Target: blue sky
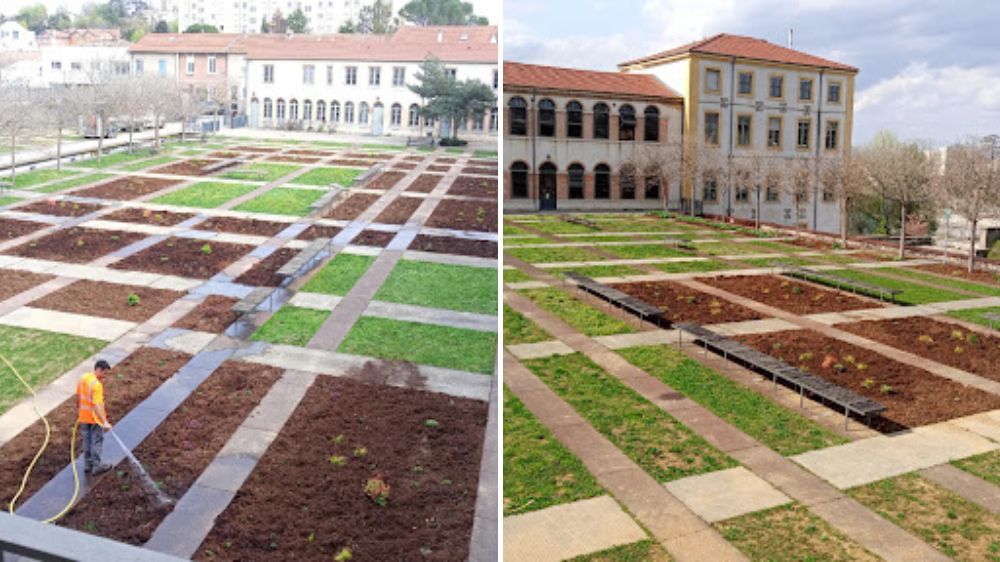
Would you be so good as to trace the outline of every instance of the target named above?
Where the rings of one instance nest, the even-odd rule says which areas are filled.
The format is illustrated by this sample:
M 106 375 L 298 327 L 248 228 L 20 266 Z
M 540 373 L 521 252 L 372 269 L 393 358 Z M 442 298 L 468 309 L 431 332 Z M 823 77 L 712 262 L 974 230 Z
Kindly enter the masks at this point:
M 503 26 L 505 60 L 614 71 L 617 63 L 722 32 L 755 36 L 784 46 L 789 28 L 796 30 L 794 48 L 861 68 L 856 83 L 854 143 L 865 143 L 880 129 L 890 129 L 904 137 L 945 143 L 969 134 L 1000 133 L 1000 41 L 996 31 L 1000 26 L 1000 2 L 964 0 L 925 1 L 885 0 L 596 0 L 587 2 L 567 0 L 505 0 Z

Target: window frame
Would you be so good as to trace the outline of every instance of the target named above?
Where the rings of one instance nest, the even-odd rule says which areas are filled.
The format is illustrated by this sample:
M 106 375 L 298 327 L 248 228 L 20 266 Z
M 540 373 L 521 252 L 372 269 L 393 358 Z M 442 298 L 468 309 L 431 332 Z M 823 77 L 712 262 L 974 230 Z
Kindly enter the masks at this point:
M 799 150 L 810 150 L 811 146 L 811 118 L 800 118 L 797 120 L 796 131 L 796 148 Z M 806 126 L 805 136 L 806 142 L 804 146 L 801 142 L 802 138 L 802 126 L 804 123 Z
M 814 98 L 813 90 L 814 80 L 813 78 L 803 77 L 799 78 L 798 100 L 799 102 L 807 101 L 811 102 Z M 804 84 L 809 84 L 809 97 L 802 97 L 802 89 Z
M 753 121 L 754 113 L 740 113 L 736 115 L 736 142 L 735 144 L 737 148 L 746 149 L 752 149 L 754 144 L 753 131 Z M 745 118 L 748 120 L 747 133 L 747 143 L 741 143 L 740 126 L 741 120 Z
M 841 143 L 840 135 L 841 133 L 840 120 L 836 119 L 829 119 L 825 121 L 824 136 L 824 151 L 838 151 Z M 830 128 L 831 123 L 834 125 L 834 141 L 833 146 L 830 146 L 829 140 Z
M 703 113 L 703 124 L 704 122 L 702 139 L 706 146 L 719 147 L 721 138 L 721 112 L 713 110 L 705 110 Z M 708 135 L 709 129 L 709 115 L 715 115 L 715 126 L 714 141 L 709 139 Z
M 523 97 L 515 96 L 509 99 L 507 103 L 510 114 L 508 121 L 508 134 L 512 136 L 528 136 L 528 103 Z M 514 106 L 515 102 L 517 102 L 517 106 Z
M 418 104 L 413 103 L 409 106 L 408 111 L 408 127 L 419 127 L 420 123 L 420 117 L 419 112 L 420 108 Z
M 369 86 L 375 87 L 379 87 L 381 84 L 381 66 L 369 66 Z
M 755 89 L 755 73 L 751 70 L 745 70 L 743 71 L 737 71 L 737 90 L 736 95 L 739 97 L 753 98 Z M 750 87 L 749 92 L 742 92 L 741 89 L 742 83 L 741 78 L 745 75 L 750 76 Z
M 783 150 L 784 119 L 783 116 L 775 115 L 768 115 L 767 128 L 766 148 L 773 150 Z M 779 126 L 777 133 L 777 144 L 772 144 L 771 139 L 771 132 L 772 134 L 771 125 L 773 120 L 777 120 Z
M 566 138 L 583 139 L 583 124 L 584 116 L 583 105 L 579 102 L 575 100 L 571 100 L 565 105 L 566 123 Z
M 629 141 L 633 142 L 637 140 L 635 134 L 635 130 L 638 122 L 634 106 L 626 103 L 621 105 L 618 112 L 619 116 L 619 120 L 618 141 Z M 631 126 L 627 125 L 625 120 L 626 108 L 631 111 Z M 627 131 L 629 131 L 628 139 L 623 137 L 627 136 L 622 134 Z
M 393 74 L 392 87 L 405 87 L 405 75 L 406 67 L 402 66 L 393 66 Z
M 596 102 L 592 108 L 593 129 L 592 134 L 594 139 L 601 139 L 610 140 L 610 106 L 603 102 Z M 599 116 L 603 116 L 603 122 L 599 121 Z
M 274 84 L 274 64 L 264 64 L 263 67 L 263 84 Z
M 302 73 L 303 85 L 313 85 L 315 82 L 315 64 L 303 64 L 302 69 Z
M 345 85 L 350 86 L 357 86 L 357 66 L 345 66 Z
M 660 143 L 660 122 L 661 114 L 659 109 L 654 105 L 648 105 L 643 112 L 643 142 Z M 650 128 L 650 119 L 653 119 L 654 127 Z M 650 132 L 652 130 L 652 139 Z
M 777 100 L 783 100 L 786 98 L 785 85 L 785 77 L 784 73 L 772 73 L 768 75 L 768 99 Z M 780 79 L 780 94 L 777 96 L 773 96 L 773 79 Z
M 584 166 L 578 162 L 574 162 L 567 167 L 568 199 L 581 200 L 585 198 L 586 170 Z
M 716 173 L 712 172 L 703 172 L 701 177 L 702 191 L 702 201 L 707 202 L 718 203 L 719 198 L 718 177 Z M 711 197 L 707 196 L 709 195 L 709 186 L 711 186 Z
M 704 76 L 703 91 L 707 94 L 721 94 L 724 89 L 722 71 L 721 67 L 715 66 L 704 66 Z M 713 89 L 709 88 L 709 76 L 713 73 L 718 76 L 717 83 L 717 88 Z
M 556 105 L 554 101 L 548 98 L 540 99 L 536 107 L 537 129 L 537 135 L 540 137 L 556 137 Z
M 402 123 L 402 105 L 397 102 L 390 105 L 390 126 L 396 127 L 400 127 Z
M 511 178 L 511 199 L 527 199 L 530 194 L 530 182 L 529 175 L 530 169 L 528 165 L 522 161 L 516 161 L 511 164 L 509 171 Z M 523 185 L 519 182 L 520 174 L 523 174 Z
M 610 200 L 611 196 L 611 167 L 603 163 L 599 163 L 594 166 L 594 199 Z M 606 181 L 606 185 L 600 185 L 598 180 L 602 180 Z
M 657 173 L 645 173 L 643 176 L 643 200 L 659 200 L 662 192 L 662 179 Z M 650 189 L 651 180 L 655 180 L 656 191 L 651 195 Z
M 207 55 L 207 74 L 212 75 L 217 74 L 217 55 Z
M 843 105 L 844 91 L 843 84 L 843 80 L 831 80 L 827 86 L 827 103 L 831 105 Z M 829 93 L 830 88 L 835 85 L 837 86 L 838 96 L 837 101 L 831 101 Z
M 193 76 L 196 71 L 196 58 L 194 54 L 186 54 L 185 57 L 185 74 L 188 76 Z

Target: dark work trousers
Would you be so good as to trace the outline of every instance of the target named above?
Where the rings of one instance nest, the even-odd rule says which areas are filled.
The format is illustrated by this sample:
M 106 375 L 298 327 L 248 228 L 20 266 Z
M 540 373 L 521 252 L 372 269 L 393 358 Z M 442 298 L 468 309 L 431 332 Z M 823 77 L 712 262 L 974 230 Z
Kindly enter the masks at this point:
M 104 437 L 104 430 L 101 425 L 97 424 L 81 423 L 80 427 L 82 431 L 84 452 L 85 468 L 88 471 L 101 465 L 101 454 Z

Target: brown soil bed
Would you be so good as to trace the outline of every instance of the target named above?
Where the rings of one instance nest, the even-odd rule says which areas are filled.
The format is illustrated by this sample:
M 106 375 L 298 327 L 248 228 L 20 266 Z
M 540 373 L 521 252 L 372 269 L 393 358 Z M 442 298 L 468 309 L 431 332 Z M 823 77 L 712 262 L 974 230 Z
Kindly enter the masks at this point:
M 922 369 L 897 362 L 875 352 L 807 330 L 793 330 L 766 334 L 742 336 L 739 340 L 761 351 L 885 405 L 888 409 L 873 425 L 881 431 L 891 431 L 943 421 L 994 409 L 1000 407 L 1000 397 L 932 374 Z
M 487 175 L 496 176 L 498 172 L 496 168 L 474 167 L 466 167 L 462 169 L 462 173 L 467 174 Z
M 499 165 L 497 160 L 483 159 L 470 159 L 467 163 L 474 166 L 491 167 L 495 168 Z
M 782 243 L 807 248 L 821 250 L 831 250 L 833 246 L 832 243 L 826 240 L 798 237 L 791 239 L 781 240 Z
M 353 159 L 334 159 L 329 162 L 332 165 L 346 166 L 359 167 L 370 167 L 373 163 L 369 161 Z
M 971 273 L 964 267 L 945 264 L 932 264 L 928 265 L 916 266 L 915 269 L 921 270 L 947 276 L 995 286 L 1000 285 L 1000 274 L 989 271 L 978 269 Z
M 233 150 L 248 152 L 267 153 L 277 152 L 282 149 L 272 147 L 268 147 L 250 146 L 243 145 L 239 146 L 233 147 Z
M 426 226 L 459 230 L 465 230 L 489 232 L 498 232 L 498 211 L 496 202 L 475 202 L 444 199 L 440 201 L 426 223 Z
M 203 168 L 219 163 L 216 160 L 192 159 L 171 164 L 157 168 L 151 171 L 153 173 L 188 176 L 203 176 L 208 174 Z M 229 165 L 237 165 L 234 162 Z
M 395 156 L 392 154 L 370 153 L 346 153 L 345 156 L 349 158 L 361 158 L 377 160 L 390 160 Z
M 449 195 L 476 197 L 486 198 L 496 200 L 498 196 L 498 182 L 496 178 L 477 178 L 465 176 L 458 176 L 448 190 Z
M 54 276 L 40 274 L 24 271 L 8 270 L 0 269 L 0 302 L 34 287 L 47 282 L 55 278 Z
M 221 515 L 196 555 L 195 559 L 260 560 L 276 557 L 288 560 L 332 560 L 347 548 L 353 560 L 463 560 L 467 558 L 478 485 L 479 465 L 487 409 L 485 403 L 403 388 L 370 385 L 351 379 L 319 377 L 227 509 Z M 386 506 L 377 505 L 362 492 L 368 480 L 378 474 L 390 488 Z
M 171 376 L 192 357 L 186 354 L 154 348 L 144 347 L 135 351 L 112 369 L 110 378 L 105 384 L 106 409 L 112 425 L 124 417 L 126 413 L 152 393 L 160 384 Z M 68 464 L 71 434 L 78 414 L 76 397 L 70 397 L 46 415 L 51 426 L 51 439 L 47 448 L 36 464 L 19 503 L 25 501 Z M 0 496 L 5 510 L 20 484 L 21 478 L 45 437 L 45 429 L 42 421 L 38 420 L 0 448 Z M 77 453 L 81 450 L 81 442 L 78 436 Z
M 310 157 L 286 155 L 273 155 L 265 159 L 269 161 L 291 163 L 313 164 L 319 161 L 321 159 L 314 157 Z
M 432 191 L 440 182 L 443 176 L 431 174 L 420 174 L 405 190 L 415 192 L 428 193 Z
M 0 218 L 0 241 L 5 241 L 17 238 L 48 227 L 52 225 L 45 223 L 6 218 Z
M 418 234 L 408 248 L 412 250 L 446 254 L 452 254 L 496 259 L 498 255 L 498 246 L 496 242 L 481 240 L 474 240 L 444 236 L 434 236 Z
M 151 247 L 111 265 L 115 269 L 142 271 L 201 279 L 207 279 L 218 273 L 247 253 L 253 250 L 253 246 L 220 242 L 171 237 Z M 202 250 L 207 246 L 211 248 L 210 253 Z
M 49 199 L 50 200 L 39 201 L 16 208 L 15 210 L 20 212 L 69 217 L 79 217 L 102 209 L 105 206 L 98 204 L 81 203 L 72 201 Z
M 405 224 L 410 217 L 420 206 L 424 200 L 420 198 L 399 196 L 395 199 L 375 218 L 374 222 L 386 224 L 396 224 L 400 225 Z
M 246 285 L 276 287 L 281 284 L 284 278 L 276 275 L 276 272 L 291 259 L 301 251 L 290 248 L 280 248 L 256 264 L 249 270 L 234 280 L 238 283 Z
M 423 156 L 415 155 L 411 155 L 413 156 L 408 156 L 403 159 L 403 160 L 411 162 L 421 162 L 425 159 L 424 158 Z
M 296 239 L 305 240 L 314 240 L 318 238 L 327 238 L 331 239 L 344 229 L 340 228 L 342 227 L 321 225 L 311 225 L 296 237 Z
M 225 151 L 216 151 L 206 155 L 207 158 L 224 159 L 228 159 L 239 158 L 247 156 L 239 152 Z
M 451 165 L 441 165 L 431 164 L 426 167 L 426 171 L 431 172 L 447 172 L 451 169 Z
M 416 169 L 417 165 L 413 163 L 401 162 L 394 165 L 392 169 L 401 170 L 411 170 Z
M 775 276 L 726 276 L 698 278 L 698 281 L 785 311 L 801 315 L 877 308 L 884 305 L 877 302 L 864 299 L 845 293 L 818 287 L 812 284 Z
M 367 189 L 386 190 L 390 189 L 404 177 L 406 173 L 393 171 L 388 171 L 380 174 L 370 181 L 366 183 L 363 187 Z
M 695 322 L 701 324 L 712 324 L 760 319 L 765 318 L 762 314 L 724 299 L 669 281 L 657 281 L 615 284 L 611 286 L 625 293 L 640 299 L 663 310 L 667 318 L 673 322 Z
M 361 193 L 354 193 L 331 209 L 323 218 L 346 220 L 353 220 L 371 206 L 380 196 L 375 194 Z
M 935 361 L 1000 382 L 1000 338 L 965 329 L 960 326 L 923 317 L 906 318 L 838 324 L 838 328 Z
M 240 299 L 215 295 L 210 295 L 187 314 L 175 323 L 172 327 L 211 333 L 221 333 L 236 320 L 236 315 L 231 309 Z
M 295 155 L 313 156 L 320 157 L 324 157 L 329 156 L 335 154 L 334 152 L 314 150 L 304 149 L 294 149 L 286 151 L 286 154 Z
M 105 220 L 121 222 L 146 224 L 160 226 L 173 226 L 185 221 L 195 216 L 193 213 L 184 213 L 161 211 L 139 208 L 126 208 L 114 212 L 108 215 L 101 217 Z
M 30 303 L 29 306 L 47 309 L 139 323 L 144 322 L 185 294 L 177 291 L 88 280 L 78 280 L 63 288 Z M 136 295 L 138 299 L 133 306 L 129 300 L 131 295 Z
M 280 369 L 241 362 L 226 362 L 197 388 L 134 452 L 167 496 L 176 499 L 184 494 L 227 442 L 230 436 L 281 375 Z M 144 544 L 173 507 L 159 505 L 154 496 L 144 485 L 134 469 L 125 462 L 118 465 L 118 469 L 100 478 L 87 495 L 59 524 L 63 526 L 136 545 Z
M 272 237 L 291 225 L 289 223 L 252 219 L 243 219 L 231 217 L 217 216 L 208 219 L 194 226 L 196 230 L 264 236 Z
M 380 247 L 385 248 L 397 234 L 394 232 L 389 232 L 373 230 L 365 230 L 352 240 L 351 244 L 358 245 Z
M 131 200 L 143 197 L 181 183 L 179 180 L 171 180 L 131 176 L 116 179 L 73 194 L 78 196 L 117 200 Z
M 457 158 L 444 157 L 440 157 L 442 158 L 436 158 L 435 161 L 437 163 L 442 163 L 453 164 L 457 162 Z
M 80 227 L 72 227 L 48 235 L 7 250 L 5 253 L 26 257 L 76 263 L 86 263 L 127 246 L 144 238 L 144 234 L 119 231 L 103 230 Z

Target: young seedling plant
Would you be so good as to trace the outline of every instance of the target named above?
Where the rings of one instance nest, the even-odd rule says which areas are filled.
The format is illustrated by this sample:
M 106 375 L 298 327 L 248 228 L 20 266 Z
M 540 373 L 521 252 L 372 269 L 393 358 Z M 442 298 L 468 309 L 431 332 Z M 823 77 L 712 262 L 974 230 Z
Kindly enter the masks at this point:
M 128 306 L 133 307 L 140 305 L 140 297 L 134 292 L 129 294 L 127 298 L 127 302 Z
M 368 479 L 363 490 L 366 496 L 370 499 L 377 505 L 384 507 L 387 505 L 391 487 L 386 483 L 381 474 L 377 473 L 373 477 Z

